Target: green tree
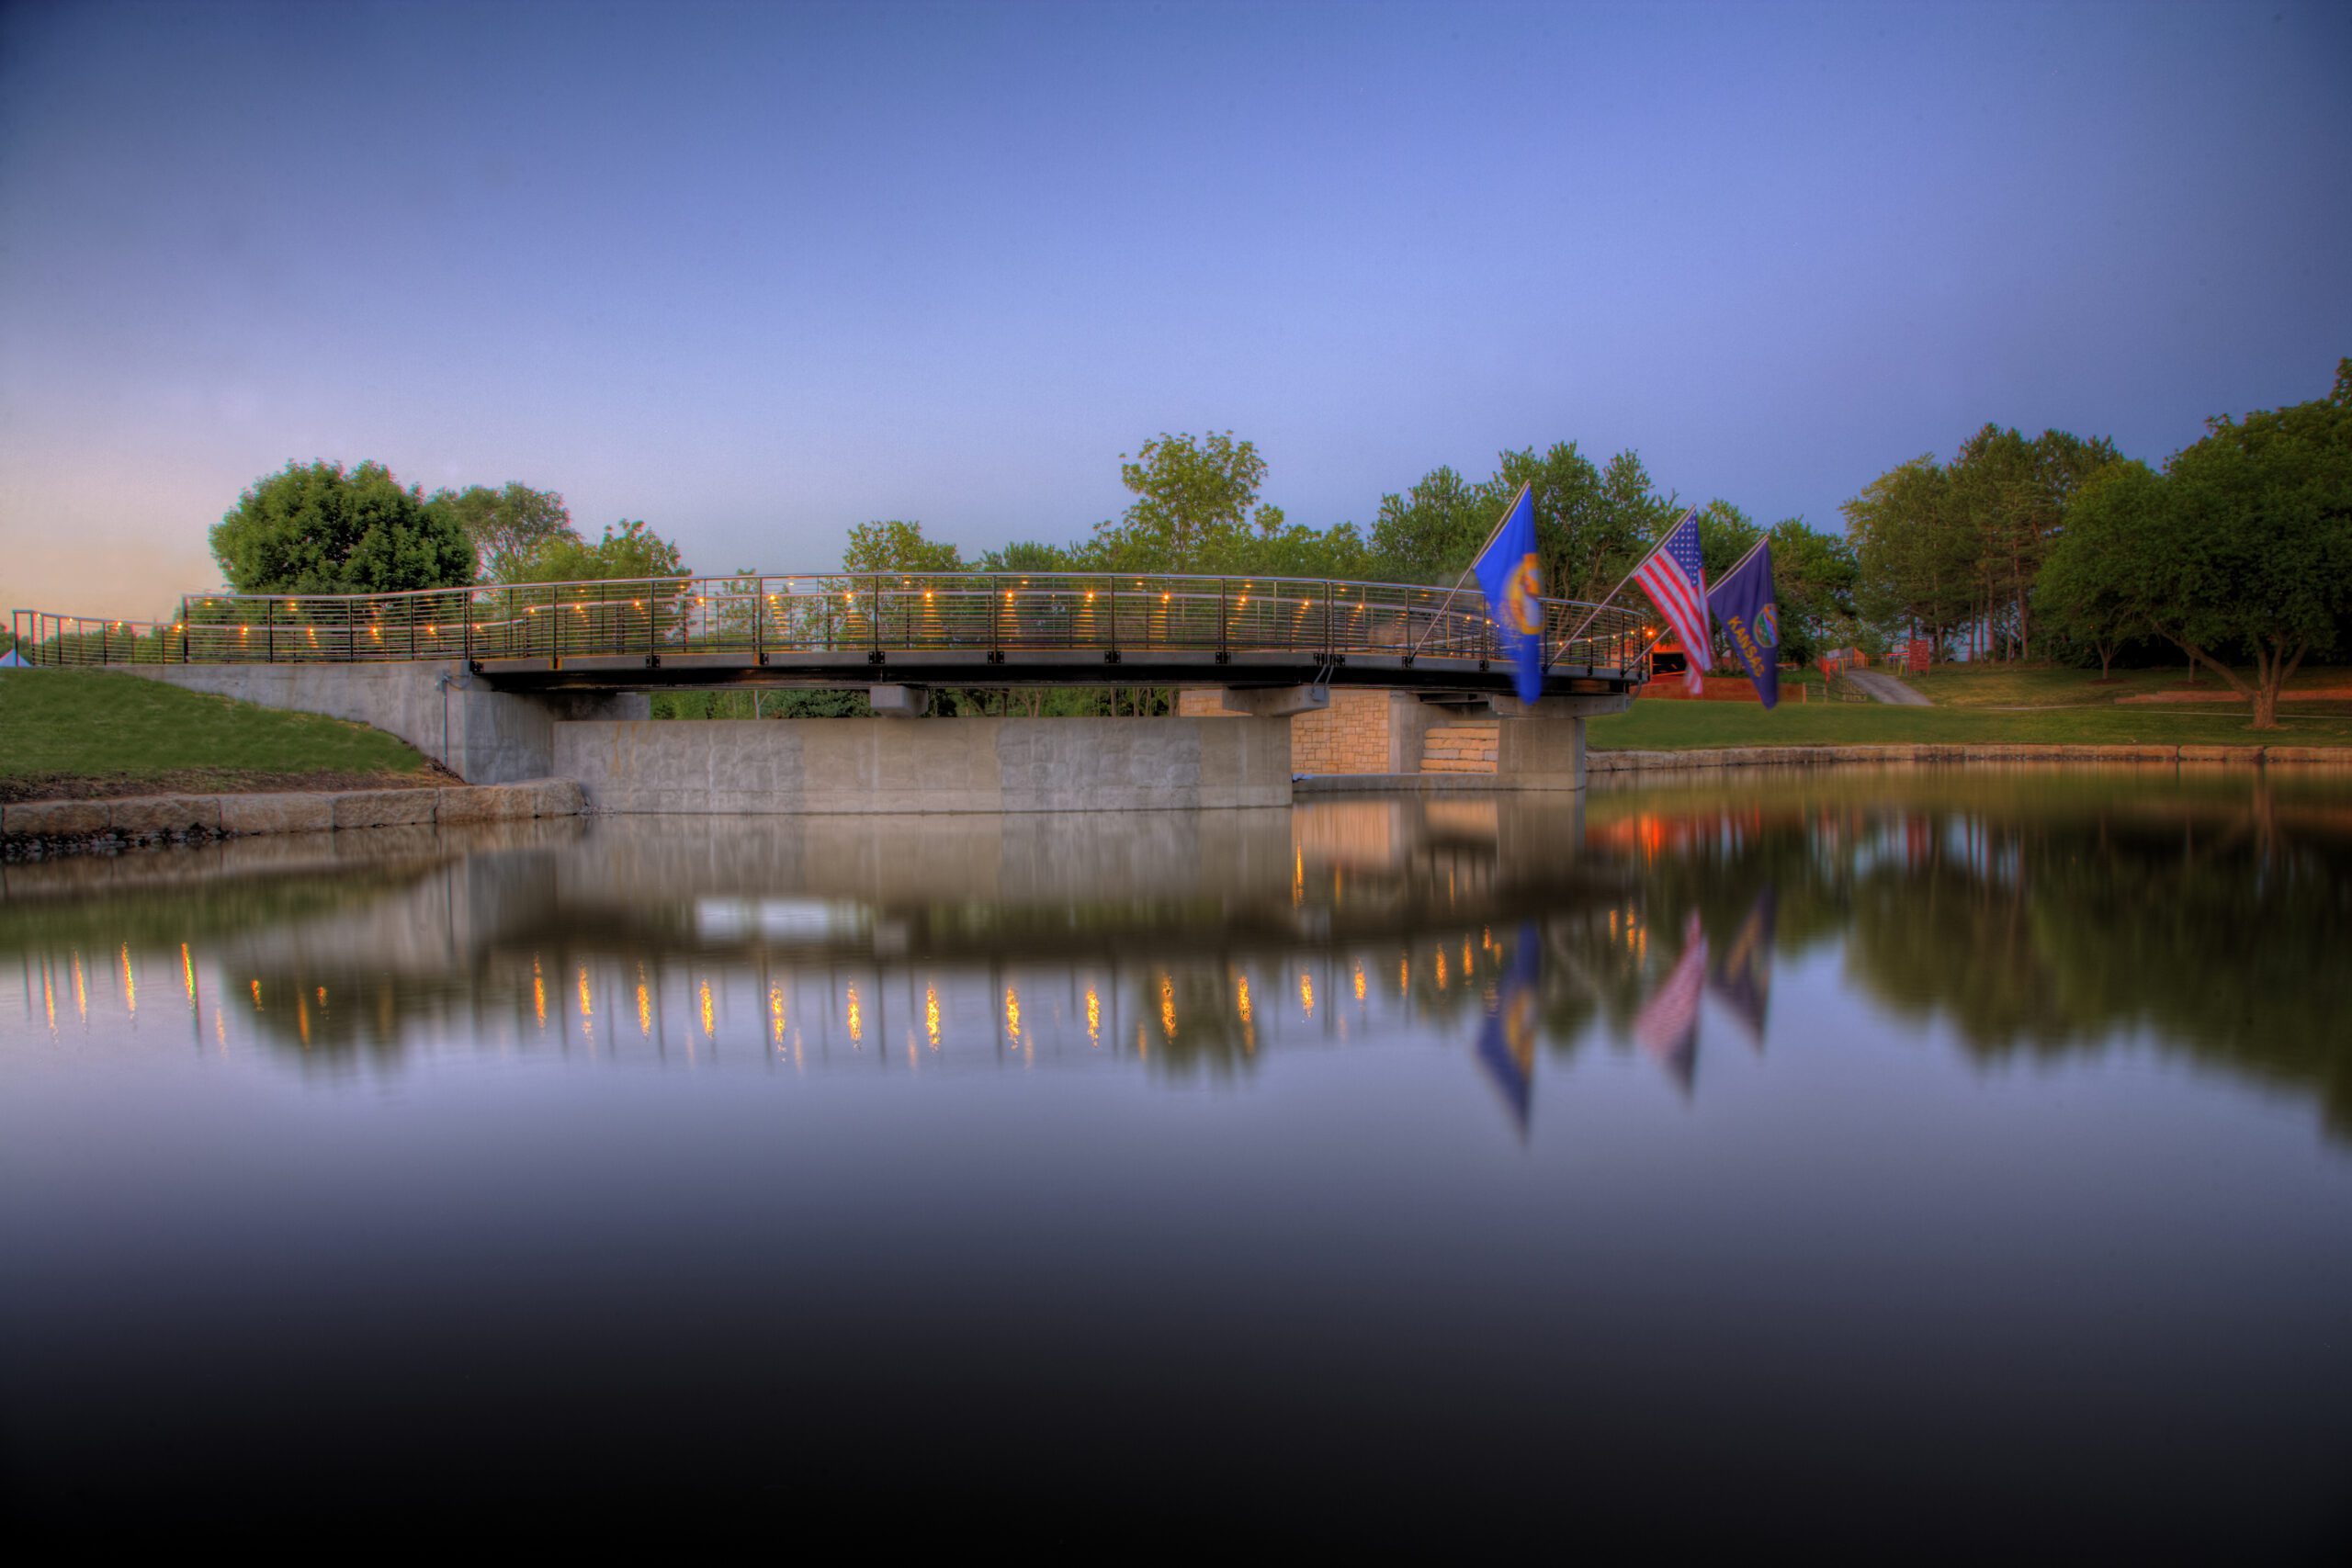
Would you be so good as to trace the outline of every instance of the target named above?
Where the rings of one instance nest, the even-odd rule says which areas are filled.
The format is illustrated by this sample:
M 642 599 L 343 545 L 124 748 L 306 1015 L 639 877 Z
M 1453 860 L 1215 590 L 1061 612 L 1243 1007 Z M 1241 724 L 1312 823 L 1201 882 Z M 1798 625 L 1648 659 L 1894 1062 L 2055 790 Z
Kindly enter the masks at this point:
M 1846 539 L 1816 531 L 1797 517 L 1777 523 L 1769 532 L 1781 625 L 1782 657 L 1805 664 L 1827 648 L 1849 645 L 1862 638 L 1855 600 L 1858 568 L 1853 548 Z
M 2278 694 L 2307 655 L 2335 650 L 2352 615 L 2352 359 L 2346 359 L 2329 397 L 2277 410 L 2211 420 L 2206 436 L 2167 461 L 2158 502 L 2150 507 L 2146 523 L 2124 543 L 2136 568 L 2127 579 L 2149 614 L 2154 629 L 2252 701 L 2255 728 L 2278 728 Z M 2250 682 L 2232 668 L 2227 656 L 2241 649 L 2252 655 L 2256 670 Z
M 462 586 L 473 581 L 474 548 L 456 519 L 427 506 L 418 488 L 402 488 L 381 463 L 363 462 L 356 469 L 318 460 L 307 465 L 297 463 L 254 482 L 210 532 L 210 546 L 227 581 L 240 592 L 258 593 L 367 593 Z
M 642 520 L 625 520 L 605 526 L 602 538 L 592 545 L 574 535 L 551 537 L 514 566 L 507 581 L 518 583 L 677 578 L 688 574 L 679 547 L 652 532 Z
M 1451 581 L 1460 574 L 1495 524 L 1499 504 L 1491 484 L 1473 484 L 1450 467 L 1442 466 L 1426 474 L 1404 493 L 1384 495 L 1369 537 L 1370 553 L 1379 575 L 1392 581 L 1433 584 Z
M 480 575 L 489 581 L 518 581 L 514 573 L 548 544 L 563 539 L 579 540 L 561 494 L 549 491 L 538 491 L 513 481 L 497 490 L 477 485 L 461 491 L 445 489 L 433 493 L 426 504 L 456 520 L 474 545 Z
M 1210 562 L 1229 557 L 1252 529 L 1260 538 L 1281 534 L 1285 522 L 1281 508 L 1256 503 L 1267 466 L 1252 443 L 1224 432 L 1200 436 L 1165 434 L 1145 443 L 1133 459 L 1122 458 L 1121 481 L 1136 497 L 1118 522 L 1099 525 L 1096 536 L 1105 568 L 1120 570 L 1188 571 L 1211 569 Z
M 920 522 L 890 520 L 865 523 L 851 527 L 843 554 L 844 570 L 854 572 L 910 572 L 959 571 L 967 569 L 955 544 L 926 539 Z
M 1973 589 L 1976 554 L 1973 539 L 1951 500 L 1951 480 L 1932 455 L 1923 455 L 1883 474 L 1842 507 L 1858 561 L 1857 605 L 1865 619 L 1879 626 L 1924 631 L 1939 649 L 1950 631 L 1964 624 L 1975 604 Z
M 1065 547 L 1032 541 L 1017 541 L 983 554 L 979 563 L 980 570 L 994 573 L 1044 573 L 1065 572 L 1083 570 L 1075 552 Z
M 2145 555 L 2162 533 L 2161 513 L 2167 502 L 2164 479 L 2142 462 L 2116 462 L 2093 479 L 2069 504 L 2062 531 L 2037 581 L 2036 603 L 2046 627 L 2062 637 L 2091 649 L 2098 659 L 2102 681 L 2109 677 L 2113 658 L 2127 640 L 2153 630 L 2156 621 L 2147 595 L 2154 586 Z
M 2032 438 L 1988 423 L 1964 443 L 1948 470 L 1948 528 L 1972 549 L 1973 599 L 1968 621 L 1982 631 L 1987 649 L 1997 637 L 2006 655 L 2031 657 L 2031 591 L 2070 500 L 2089 477 L 2118 459 L 2114 446 L 2103 437 L 2087 440 L 2052 429 Z

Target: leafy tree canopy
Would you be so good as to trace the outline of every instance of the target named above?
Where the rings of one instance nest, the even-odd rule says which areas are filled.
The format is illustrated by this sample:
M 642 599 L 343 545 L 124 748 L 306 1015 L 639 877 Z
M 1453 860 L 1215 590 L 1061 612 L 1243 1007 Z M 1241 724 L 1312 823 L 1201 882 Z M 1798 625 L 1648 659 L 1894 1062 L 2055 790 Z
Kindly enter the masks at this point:
M 1122 459 L 1121 481 L 1136 497 L 1118 522 L 1099 525 L 1095 540 L 1100 564 L 1111 570 L 1211 571 L 1246 547 L 1253 532 L 1260 539 L 1280 535 L 1285 523 L 1281 508 L 1256 503 L 1267 466 L 1252 443 L 1225 432 L 1201 436 L 1165 434 L 1144 443 L 1134 459 Z
M 366 461 L 348 471 L 341 463 L 295 463 L 255 482 L 210 532 L 210 546 L 227 581 L 241 592 L 363 593 L 462 586 L 473 581 L 474 547 L 455 517 L 428 506 L 417 487 L 402 488 L 382 464 Z
M 563 538 L 580 542 L 562 496 L 553 491 L 538 491 L 512 480 L 498 490 L 478 485 L 460 491 L 445 489 L 433 493 L 426 504 L 455 519 L 476 547 L 479 573 L 489 581 L 518 581 L 514 574 L 545 546 Z
M 550 536 L 512 568 L 504 581 L 523 582 L 653 579 L 685 575 L 687 570 L 679 547 L 652 532 L 642 520 L 627 520 L 605 526 L 602 538 L 592 545 L 571 532 Z
M 2352 358 L 2342 362 L 2331 396 L 2286 408 L 2210 420 L 2206 436 L 2171 457 L 2160 476 L 2135 465 L 2088 485 L 2072 506 L 2049 565 L 2045 596 L 2052 612 L 2079 626 L 2113 635 L 2143 623 L 2251 699 L 2256 728 L 2276 728 L 2278 694 L 2306 655 L 2330 653 L 2342 645 L 2352 613 Z M 2226 660 L 2242 649 L 2255 659 L 2254 680 L 2242 678 Z
M 851 528 L 843 553 L 844 570 L 854 572 L 881 572 L 956 571 L 966 567 L 955 544 L 926 539 L 920 522 L 890 520 L 864 523 Z

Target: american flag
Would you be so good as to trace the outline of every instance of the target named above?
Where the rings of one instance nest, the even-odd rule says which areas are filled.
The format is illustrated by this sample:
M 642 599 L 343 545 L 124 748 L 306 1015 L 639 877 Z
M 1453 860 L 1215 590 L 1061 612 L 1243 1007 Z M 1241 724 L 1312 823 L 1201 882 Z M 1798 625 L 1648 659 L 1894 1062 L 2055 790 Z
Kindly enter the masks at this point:
M 1686 512 L 1634 574 L 1637 582 L 1671 627 L 1686 656 L 1685 679 L 1688 689 L 1695 695 L 1702 690 L 1700 671 L 1710 668 L 1710 633 L 1695 506 Z
M 1706 971 L 1708 946 L 1697 911 L 1692 909 L 1686 920 L 1683 953 L 1671 971 L 1645 1002 L 1634 1021 L 1635 1038 L 1647 1053 L 1661 1062 L 1685 1094 L 1690 1092 L 1695 1075 L 1697 1028 L 1702 986 Z

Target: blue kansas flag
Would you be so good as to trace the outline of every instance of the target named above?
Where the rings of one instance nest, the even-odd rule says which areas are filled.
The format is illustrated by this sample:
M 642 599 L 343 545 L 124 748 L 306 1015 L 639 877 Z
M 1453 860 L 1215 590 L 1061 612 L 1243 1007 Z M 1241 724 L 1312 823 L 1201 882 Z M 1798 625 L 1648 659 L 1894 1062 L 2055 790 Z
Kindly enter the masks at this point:
M 1533 921 L 1521 924 L 1510 966 L 1502 978 L 1494 1011 L 1486 1019 L 1477 1044 L 1477 1059 L 1502 1096 L 1515 1127 L 1523 1140 L 1527 1136 L 1532 1109 L 1532 1080 L 1540 1010 L 1541 941 Z
M 1532 704 L 1541 696 L 1544 661 L 1542 587 L 1531 490 L 1524 486 L 1496 534 L 1473 566 L 1497 630 L 1501 651 L 1515 665 L 1515 687 L 1520 700 Z
M 1769 542 L 1760 542 L 1742 562 L 1709 589 L 1708 601 L 1715 621 L 1731 640 L 1767 710 L 1777 705 L 1779 625 Z

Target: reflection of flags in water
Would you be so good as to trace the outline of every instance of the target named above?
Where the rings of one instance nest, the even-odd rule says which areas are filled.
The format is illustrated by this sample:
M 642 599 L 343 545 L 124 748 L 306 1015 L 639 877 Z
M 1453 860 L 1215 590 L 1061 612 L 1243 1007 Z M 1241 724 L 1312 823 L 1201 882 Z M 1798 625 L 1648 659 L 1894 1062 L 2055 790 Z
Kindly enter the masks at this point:
M 1528 1131 L 1532 1107 L 1532 1076 L 1536 1043 L 1540 957 L 1537 933 L 1532 922 L 1521 926 L 1510 964 L 1499 984 L 1497 1007 L 1486 1021 L 1476 1046 L 1479 1063 L 1498 1088 L 1522 1139 Z
M 1673 968 L 1635 1016 L 1634 1036 L 1644 1050 L 1660 1061 L 1687 1095 L 1695 1078 L 1696 1032 L 1699 1004 L 1706 969 L 1707 943 L 1696 910 L 1687 918 L 1684 951 Z
M 1717 998 L 1744 1025 L 1755 1047 L 1762 1048 L 1769 1001 L 1776 912 L 1776 889 L 1769 882 L 1757 897 L 1749 913 L 1711 970 L 1708 984 Z

